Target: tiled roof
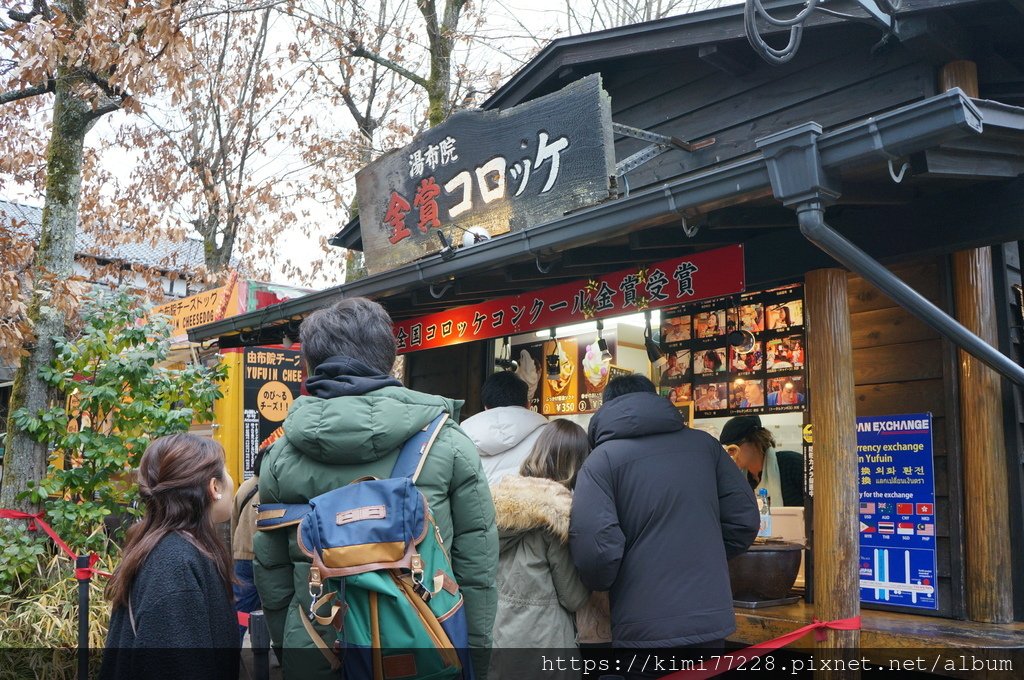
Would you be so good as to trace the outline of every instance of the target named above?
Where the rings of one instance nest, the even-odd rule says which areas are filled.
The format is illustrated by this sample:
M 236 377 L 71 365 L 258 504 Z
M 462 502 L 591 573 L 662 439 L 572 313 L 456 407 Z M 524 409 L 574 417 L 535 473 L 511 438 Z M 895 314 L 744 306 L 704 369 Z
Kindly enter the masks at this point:
M 76 255 L 119 261 L 170 271 L 186 271 L 201 266 L 204 261 L 203 243 L 200 239 L 188 238 L 179 241 L 161 240 L 154 243 L 143 241 L 126 242 L 115 246 L 98 245 L 93 235 L 77 230 L 76 235 Z M 0 200 L 0 225 L 9 226 L 13 220 L 22 225 L 19 231 L 36 240 L 41 230 L 42 208 Z

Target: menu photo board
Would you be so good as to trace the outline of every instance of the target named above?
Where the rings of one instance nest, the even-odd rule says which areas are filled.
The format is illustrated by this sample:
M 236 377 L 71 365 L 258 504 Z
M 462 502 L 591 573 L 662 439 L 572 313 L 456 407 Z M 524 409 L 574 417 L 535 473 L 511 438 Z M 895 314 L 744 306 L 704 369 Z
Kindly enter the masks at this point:
M 860 537 L 860 600 L 866 603 L 934 610 L 938 608 L 937 585 L 937 550 L 933 447 L 933 421 L 930 413 L 857 418 Z
M 269 445 L 280 436 L 279 430 L 294 399 L 299 396 L 304 377 L 300 351 L 266 347 L 246 348 L 244 355 L 243 394 L 243 473 L 245 480 L 253 476 L 255 459 L 260 448 Z
M 520 377 L 537 375 L 536 381 L 526 380 L 530 388 L 530 404 L 532 409 L 548 416 L 585 414 L 597 411 L 602 404 L 602 393 L 613 373 L 613 364 L 617 353 L 615 331 L 603 331 L 603 337 L 607 345 L 608 355 L 603 357 L 596 332 L 534 342 L 512 346 L 512 354 L 520 363 Z M 524 372 L 522 364 L 528 355 L 534 367 Z
M 660 344 L 667 361 L 659 379 L 659 390 L 680 407 L 692 401 L 696 417 L 717 417 L 753 413 L 766 413 L 802 410 L 806 401 L 805 373 L 805 348 L 802 285 L 794 284 L 766 291 L 667 308 L 662 314 Z M 730 335 L 737 331 L 743 332 L 740 345 L 730 343 Z

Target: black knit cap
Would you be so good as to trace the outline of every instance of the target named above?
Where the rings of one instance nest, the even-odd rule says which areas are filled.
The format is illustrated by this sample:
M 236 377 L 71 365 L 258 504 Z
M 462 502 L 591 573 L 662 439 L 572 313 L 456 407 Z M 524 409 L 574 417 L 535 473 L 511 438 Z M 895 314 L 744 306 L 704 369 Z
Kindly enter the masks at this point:
M 720 443 L 724 446 L 738 444 L 748 438 L 754 431 L 762 426 L 760 418 L 756 415 L 750 416 L 738 416 L 733 418 L 726 422 L 722 429 L 720 437 Z

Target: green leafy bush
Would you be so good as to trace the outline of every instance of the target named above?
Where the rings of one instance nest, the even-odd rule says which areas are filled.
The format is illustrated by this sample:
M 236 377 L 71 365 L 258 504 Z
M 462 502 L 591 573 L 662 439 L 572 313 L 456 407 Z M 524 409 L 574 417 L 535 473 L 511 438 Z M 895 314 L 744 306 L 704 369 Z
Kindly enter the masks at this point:
M 227 374 L 222 365 L 214 368 L 191 364 L 170 365 L 170 325 L 164 317 L 148 316 L 140 299 L 124 291 L 99 291 L 88 298 L 83 306 L 78 336 L 55 338 L 56 356 L 52 365 L 42 369 L 42 378 L 62 396 L 59 405 L 32 414 L 23 408 L 14 414 L 15 423 L 38 441 L 46 442 L 52 452 L 47 477 L 30 487 L 29 496 L 44 506 L 48 522 L 75 550 L 102 550 L 110 533 L 117 539 L 125 522 L 109 520 L 140 515 L 134 474 L 146 445 L 154 438 L 188 430 L 192 423 L 210 421 L 215 400 L 220 396 L 219 383 Z M 33 560 L 31 547 L 19 547 L 14 561 Z M 3 568 L 15 572 L 26 570 L 16 566 Z

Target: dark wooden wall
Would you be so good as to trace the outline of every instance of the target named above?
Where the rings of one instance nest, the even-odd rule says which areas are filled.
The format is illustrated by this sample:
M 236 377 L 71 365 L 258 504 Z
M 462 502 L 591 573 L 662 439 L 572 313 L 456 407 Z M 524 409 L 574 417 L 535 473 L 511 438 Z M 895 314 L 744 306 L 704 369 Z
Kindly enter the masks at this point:
M 489 372 L 485 373 L 488 368 L 489 359 L 493 352 L 490 342 L 473 342 L 453 346 L 415 352 L 404 355 L 406 359 L 404 382 L 410 389 L 466 401 L 459 416 L 460 421 L 482 410 L 480 394 L 482 384 Z
M 962 493 L 956 360 L 952 345 L 860 277 L 850 275 L 849 298 L 853 344 L 857 416 L 870 416 L 925 412 L 932 412 L 935 474 L 938 589 L 938 615 L 956 618 L 964 617 L 962 533 Z M 892 271 L 921 294 L 947 312 L 952 312 L 951 294 L 947 282 L 947 264 L 943 257 L 891 267 Z M 908 612 L 924 614 L 925 610 L 907 609 Z M 899 611 L 898 607 L 883 608 Z
M 935 94 L 936 70 L 901 46 L 871 55 L 879 34 L 868 27 L 849 27 L 828 29 L 806 36 L 797 57 L 786 65 L 772 66 L 752 58 L 750 72 L 730 76 L 698 58 L 698 48 L 663 55 L 655 66 L 650 59 L 622 59 L 601 68 L 604 86 L 612 98 L 613 121 L 691 141 L 714 137 L 717 143 L 692 154 L 672 150 L 626 174 L 630 191 L 703 167 L 753 152 L 755 139 L 812 120 L 828 129 Z M 639 140 L 622 137 L 616 139 L 616 158 L 620 160 L 649 144 Z M 743 56 L 751 51 L 744 41 L 723 44 Z
M 1024 240 L 993 247 L 995 287 L 999 328 L 999 350 L 1024 366 L 1024 322 L 1014 286 L 1022 284 L 1021 260 Z M 1003 410 L 1006 430 L 1007 468 L 1010 506 L 1009 513 L 1011 536 L 1024 536 L 1024 397 L 1022 390 L 1003 380 Z M 1024 620 L 1024 550 L 1018 549 L 1011 551 L 1013 563 L 1015 620 Z

